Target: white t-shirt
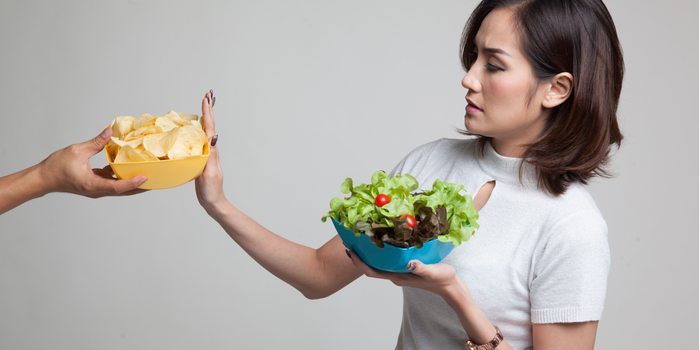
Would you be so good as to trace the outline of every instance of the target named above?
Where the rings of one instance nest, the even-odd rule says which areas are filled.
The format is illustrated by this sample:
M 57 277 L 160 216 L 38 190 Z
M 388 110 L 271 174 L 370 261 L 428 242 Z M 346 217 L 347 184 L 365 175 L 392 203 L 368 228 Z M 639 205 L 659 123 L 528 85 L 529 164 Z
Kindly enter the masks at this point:
M 418 147 L 399 163 L 392 173 L 411 174 L 418 180 L 422 189 L 430 189 L 435 179 L 464 185 L 467 193 L 474 196 L 485 182 L 495 180 L 495 187 L 488 201 L 479 213 L 479 228 L 473 238 L 453 250 L 442 262 L 455 267 L 460 279 L 464 282 L 479 307 L 491 322 L 502 330 L 505 340 L 516 349 L 532 349 L 532 323 L 563 323 L 599 320 L 603 310 L 610 260 L 606 223 L 586 189 L 579 183 L 572 184 L 564 194 L 555 197 L 537 189 L 531 166 L 526 165 L 521 183 L 519 175 L 520 159 L 501 156 L 487 143 L 483 156 L 478 152 L 477 141 L 472 139 L 462 140 L 442 139 Z M 419 289 L 404 287 L 403 319 L 396 349 L 463 349 L 468 338 L 456 314 L 439 296 Z

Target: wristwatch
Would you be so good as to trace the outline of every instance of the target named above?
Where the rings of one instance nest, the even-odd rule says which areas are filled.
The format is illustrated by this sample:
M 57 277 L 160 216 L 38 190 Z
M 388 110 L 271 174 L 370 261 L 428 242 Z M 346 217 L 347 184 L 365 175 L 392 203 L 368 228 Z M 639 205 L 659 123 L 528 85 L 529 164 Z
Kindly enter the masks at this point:
M 500 343 L 503 339 L 503 336 L 500 330 L 497 326 L 494 326 L 497 332 L 493 339 L 487 343 L 482 345 L 478 345 L 474 344 L 470 341 L 466 341 L 466 345 L 469 350 L 492 350 L 496 348 Z

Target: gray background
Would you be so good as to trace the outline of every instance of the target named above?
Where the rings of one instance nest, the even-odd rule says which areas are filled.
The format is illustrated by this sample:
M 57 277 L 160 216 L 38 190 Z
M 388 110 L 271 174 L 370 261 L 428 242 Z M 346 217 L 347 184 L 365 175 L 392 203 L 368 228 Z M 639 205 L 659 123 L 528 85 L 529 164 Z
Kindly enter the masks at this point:
M 217 97 L 216 114 L 226 194 L 234 204 L 268 228 L 297 243 L 318 247 L 333 236 L 334 229 L 319 220 L 346 177 L 366 183 L 374 170 L 389 170 L 414 147 L 441 137 L 461 137 L 453 130 L 463 122 L 465 90 L 459 85 L 463 74 L 458 58 L 459 35 L 476 1 L 181 1 L 1 1 L 0 8 L 0 176 L 35 164 L 56 149 L 94 137 L 117 115 L 163 114 L 171 109 L 198 114 L 203 93 L 213 88 Z M 388 282 L 363 278 L 325 300 L 311 301 L 258 266 L 202 211 L 195 198 L 193 182 L 177 188 L 151 192 L 134 197 L 95 200 L 55 193 L 30 202 L 0 217 L 0 349 L 231 349 L 386 349 L 394 347 L 401 316 L 401 290 Z M 614 180 L 597 180 L 589 187 L 609 225 L 612 262 L 606 306 L 597 337 L 598 349 L 647 348 L 650 343 L 671 344 L 680 349 L 698 349 L 698 2 L 675 0 L 654 2 L 608 1 L 626 55 L 627 73 L 618 114 L 626 140 L 613 159 Z M 91 159 L 94 167 L 107 165 L 103 152 Z

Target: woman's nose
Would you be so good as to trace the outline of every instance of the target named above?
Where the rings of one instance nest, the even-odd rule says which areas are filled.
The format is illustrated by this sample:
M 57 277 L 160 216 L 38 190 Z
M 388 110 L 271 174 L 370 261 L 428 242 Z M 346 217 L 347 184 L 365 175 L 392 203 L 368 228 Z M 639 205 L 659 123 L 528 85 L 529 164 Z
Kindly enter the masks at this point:
M 478 80 L 469 72 L 467 72 L 467 73 L 462 80 L 462 83 L 463 87 L 475 92 L 480 92 L 481 88 L 481 86 Z

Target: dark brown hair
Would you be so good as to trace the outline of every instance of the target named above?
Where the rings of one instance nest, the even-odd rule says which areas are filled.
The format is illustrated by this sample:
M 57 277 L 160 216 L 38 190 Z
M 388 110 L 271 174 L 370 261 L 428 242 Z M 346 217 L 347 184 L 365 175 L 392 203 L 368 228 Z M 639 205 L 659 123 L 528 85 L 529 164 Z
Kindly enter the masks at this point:
M 544 130 L 538 139 L 528 146 L 523 155 L 524 161 L 535 166 L 538 176 L 538 188 L 555 195 L 563 194 L 571 183 L 578 182 L 585 184 L 593 176 L 610 177 L 605 168 L 613 145 L 619 146 L 623 137 L 619 129 L 616 116 L 624 72 L 624 65 L 622 52 L 613 21 L 605 5 L 599 0 L 483 0 L 475 9 L 465 27 L 462 35 L 461 46 L 462 64 L 466 71 L 471 67 L 474 57 L 469 54 L 475 51 L 475 37 L 485 17 L 493 10 L 499 8 L 513 8 L 516 25 L 520 35 L 522 51 L 531 63 L 534 75 L 541 83 L 564 71 L 573 75 L 573 89 L 567 100 L 551 110 Z M 481 136 L 479 141 L 482 148 L 491 138 Z

